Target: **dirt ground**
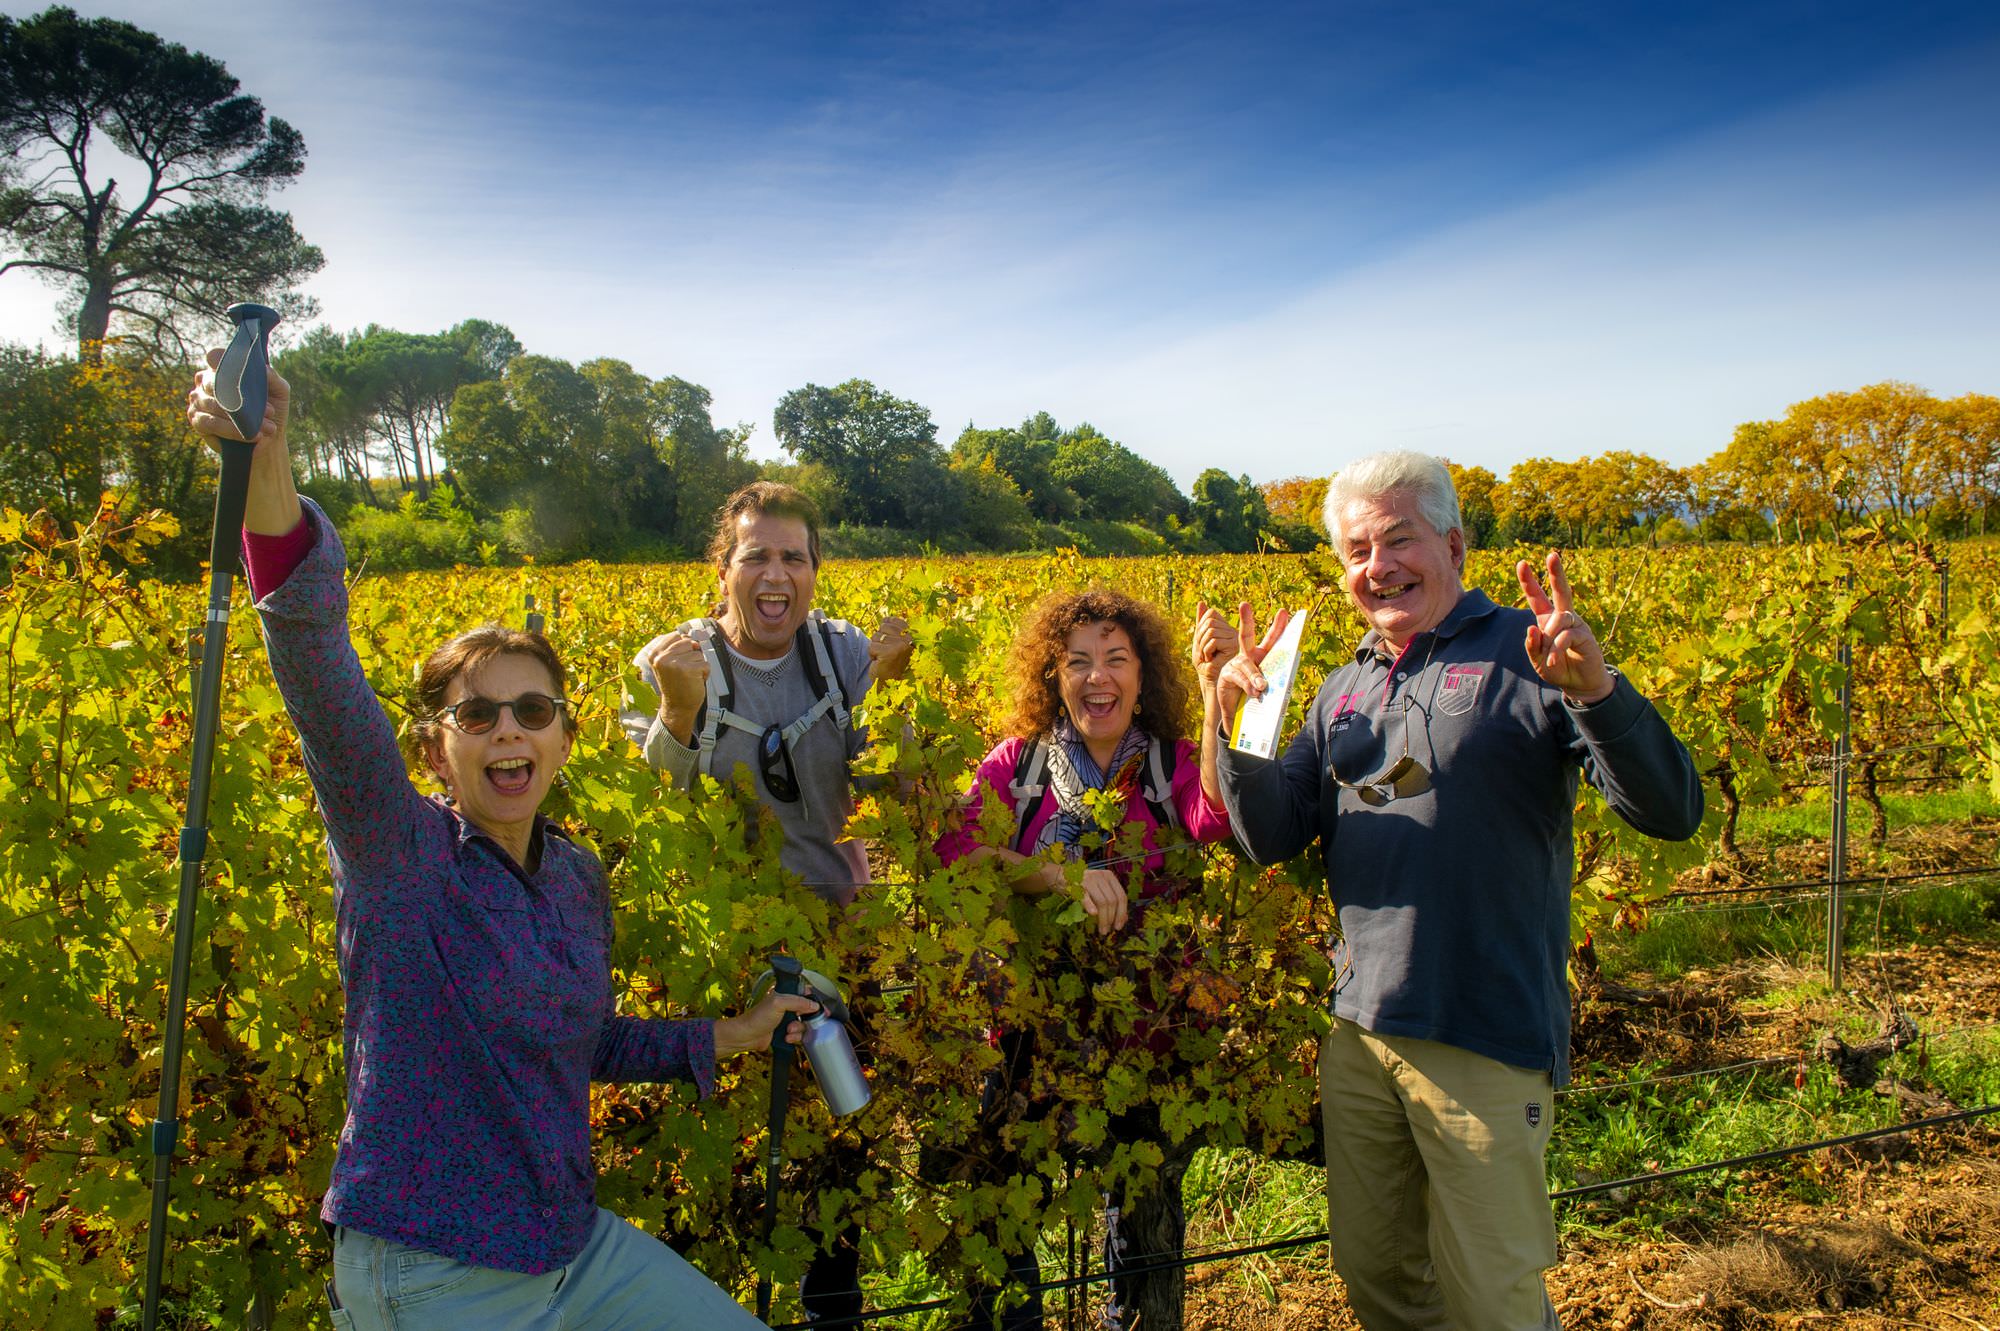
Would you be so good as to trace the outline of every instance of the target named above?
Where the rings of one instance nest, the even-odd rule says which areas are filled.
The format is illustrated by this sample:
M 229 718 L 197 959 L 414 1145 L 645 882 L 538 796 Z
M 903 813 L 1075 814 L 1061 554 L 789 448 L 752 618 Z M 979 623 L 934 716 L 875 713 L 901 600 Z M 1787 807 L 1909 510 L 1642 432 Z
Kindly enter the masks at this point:
M 1777 1331 L 1794 1328 L 1864 1331 L 1895 1327 L 2000 1331 L 2000 1162 L 1991 1131 L 1974 1130 L 1954 1142 L 1927 1144 L 1902 1161 L 1844 1160 L 1841 1201 L 1825 1208 L 1780 1201 L 1687 1242 L 1584 1241 L 1566 1249 L 1547 1281 L 1563 1325 L 1573 1331 Z M 1187 1301 L 1187 1331 L 1342 1331 L 1360 1326 L 1348 1310 L 1337 1278 L 1321 1261 L 1292 1261 L 1267 1269 L 1276 1302 L 1235 1271 L 1207 1267 L 1191 1273 Z
M 1968 1125 L 1840 1149 L 1770 1166 L 1774 1180 L 1786 1169 L 1816 1169 L 1833 1200 L 1816 1206 L 1800 1202 L 1775 1182 L 1723 1222 L 1656 1241 L 1582 1237 L 1566 1245 L 1548 1283 L 1563 1325 L 1573 1331 L 1775 1331 L 1799 1328 L 1856 1331 L 1906 1327 L 2000 1331 L 2000 1115 Z M 1806 985 L 1813 974 L 1766 961 L 1695 973 L 1653 988 L 1628 975 L 1624 987 L 1585 996 L 1578 1017 L 1578 1054 L 1617 1067 L 1650 1058 L 1678 1071 L 1793 1053 L 1810 1046 L 1826 1025 L 1827 1006 L 1809 1001 L 1767 1008 L 1747 998 Z M 1857 958 L 1849 974 L 1850 989 L 1875 1003 L 1892 994 L 1922 1031 L 1936 1032 L 2000 1022 L 2000 946 L 1975 940 L 1949 940 Z M 1250 1271 L 1229 1267 L 1190 1271 L 1186 1326 L 1191 1331 L 1333 1331 L 1357 1326 L 1323 1252 Z

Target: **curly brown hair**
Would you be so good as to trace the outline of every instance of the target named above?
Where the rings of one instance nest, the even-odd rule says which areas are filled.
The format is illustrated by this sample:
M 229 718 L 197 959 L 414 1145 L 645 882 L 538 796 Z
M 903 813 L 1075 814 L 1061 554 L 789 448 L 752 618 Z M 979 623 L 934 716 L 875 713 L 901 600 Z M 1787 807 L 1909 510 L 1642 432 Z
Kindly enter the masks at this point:
M 1036 738 L 1048 732 L 1064 712 L 1058 680 L 1069 634 L 1082 625 L 1111 622 L 1124 629 L 1132 643 L 1140 668 L 1140 707 L 1134 723 L 1154 738 L 1169 743 L 1185 736 L 1191 723 L 1194 692 L 1190 666 L 1174 648 L 1166 618 L 1156 606 L 1099 586 L 1078 594 L 1049 596 L 1037 604 L 1020 626 L 1011 649 L 1008 670 L 1012 711 L 1008 723 L 1010 734 Z

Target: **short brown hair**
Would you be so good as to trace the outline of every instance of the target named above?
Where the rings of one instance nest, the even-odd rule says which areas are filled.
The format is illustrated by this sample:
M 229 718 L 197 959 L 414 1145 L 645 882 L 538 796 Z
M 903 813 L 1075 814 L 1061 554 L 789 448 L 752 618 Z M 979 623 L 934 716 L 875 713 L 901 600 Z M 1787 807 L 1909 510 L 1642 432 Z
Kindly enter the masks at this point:
M 771 481 L 757 481 L 743 487 L 730 496 L 717 512 L 715 530 L 707 551 L 710 562 L 719 568 L 726 568 L 732 558 L 737 539 L 737 522 L 745 515 L 766 515 L 799 520 L 807 527 L 810 562 L 816 570 L 821 558 L 818 508 L 808 496 L 793 486 Z
M 1140 668 L 1140 709 L 1134 723 L 1156 739 L 1169 743 L 1186 735 L 1193 693 L 1189 666 L 1174 649 L 1166 620 L 1159 608 L 1107 588 L 1094 588 L 1080 594 L 1055 595 L 1038 602 L 1018 630 L 1011 651 L 1008 672 L 1012 694 L 1009 733 L 1036 738 L 1048 732 L 1065 711 L 1057 681 L 1069 634 L 1079 627 L 1095 623 L 1115 624 L 1125 630 L 1137 655 Z
M 460 634 L 434 650 L 420 666 L 416 688 L 416 737 L 420 745 L 427 746 L 439 737 L 442 711 L 451 682 L 502 655 L 521 655 L 539 662 L 549 673 L 557 696 L 566 695 L 566 672 L 554 648 L 541 633 L 514 629 L 490 622 Z M 570 708 L 560 709 L 565 732 L 574 736 L 578 729 Z

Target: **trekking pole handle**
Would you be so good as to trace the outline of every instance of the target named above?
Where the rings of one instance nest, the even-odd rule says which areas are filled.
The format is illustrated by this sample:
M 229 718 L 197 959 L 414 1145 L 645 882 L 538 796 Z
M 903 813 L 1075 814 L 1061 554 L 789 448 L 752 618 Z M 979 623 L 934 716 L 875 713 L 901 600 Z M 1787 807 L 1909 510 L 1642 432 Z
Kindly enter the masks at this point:
M 230 305 L 224 313 L 235 325 L 235 331 L 214 376 L 214 396 L 229 414 L 243 442 L 254 443 L 261 428 L 267 401 L 268 335 L 282 318 L 276 310 L 259 304 L 245 302 Z
M 773 954 L 769 959 L 775 988 L 778 993 L 796 995 L 803 992 L 802 965 L 796 958 L 783 954 Z M 772 1034 L 771 1047 L 774 1053 L 786 1047 L 788 1032 L 797 1015 L 787 1010 L 782 1015 Z

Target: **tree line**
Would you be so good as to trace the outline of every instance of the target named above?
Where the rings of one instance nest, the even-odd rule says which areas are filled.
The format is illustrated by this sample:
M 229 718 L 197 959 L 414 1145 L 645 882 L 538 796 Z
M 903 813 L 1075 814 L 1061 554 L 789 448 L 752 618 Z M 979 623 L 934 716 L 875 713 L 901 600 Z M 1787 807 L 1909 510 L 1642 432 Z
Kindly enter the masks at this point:
M 1515 464 L 1503 480 L 1487 467 L 1449 464 L 1458 489 L 1468 538 L 1474 543 L 1659 544 L 1691 540 L 1801 541 L 1829 538 L 1860 522 L 1882 519 L 1920 525 L 1934 535 L 1984 535 L 2000 513 L 2000 397 L 1975 392 L 1941 399 L 1908 382 L 1884 381 L 1849 392 L 1835 391 L 1794 403 L 1779 419 L 1741 423 L 1727 446 L 1701 463 L 1679 468 L 1643 453 L 1615 450 L 1573 461 L 1533 456 Z M 1327 486 L 1325 478 L 1296 477 L 1263 486 L 1269 510 L 1278 521 L 1318 524 Z
M 771 424 L 784 458 L 756 463 L 747 454 L 753 425 L 717 423 L 708 389 L 681 376 L 650 378 L 619 359 L 569 362 L 523 351 L 505 327 L 472 319 L 436 335 L 414 335 L 374 327 L 348 336 L 318 328 L 276 363 L 294 384 L 295 448 L 308 490 L 360 523 L 363 543 L 386 527 L 369 509 L 395 509 L 401 526 L 429 523 L 432 535 L 466 532 L 479 550 L 551 558 L 691 555 L 706 541 L 713 513 L 727 493 L 757 477 L 789 481 L 816 499 L 835 547 L 852 555 L 930 547 L 952 551 L 1028 549 L 1081 544 L 1137 549 L 1247 550 L 1292 541 L 1310 548 L 1317 535 L 1277 524 L 1250 478 L 1208 471 L 1185 496 L 1164 470 L 1086 422 L 1065 428 L 1044 411 L 1006 428 L 967 427 L 946 447 L 929 409 L 864 379 L 794 388 L 776 404 Z
M 314 327 L 280 364 L 295 385 L 308 486 L 333 508 L 358 514 L 357 542 L 391 564 L 452 562 L 520 555 L 621 557 L 694 551 L 718 499 L 759 472 L 784 475 L 815 496 L 852 548 L 1006 549 L 1063 543 L 1115 549 L 1245 548 L 1274 533 L 1249 478 L 1206 473 L 1186 497 L 1161 469 L 1084 423 L 1065 429 L 1040 412 L 1013 429 L 970 429 L 947 449 L 927 410 L 861 379 L 798 388 L 779 402 L 772 425 L 790 461 L 759 468 L 747 458 L 748 425 L 717 425 L 707 390 L 678 376 L 653 380 L 615 359 L 573 364 L 526 353 L 507 328 L 470 319 L 436 335 L 373 327 L 347 334 Z M 0 353 L 7 500 L 72 522 L 93 513 L 106 489 L 182 518 L 185 548 L 164 552 L 170 562 L 192 563 L 204 482 L 201 454 L 148 399 L 177 381 L 231 299 L 260 298 L 303 324 L 316 310 L 297 288 L 325 259 L 267 199 L 305 170 L 304 138 L 240 87 L 221 62 L 116 19 L 87 19 L 61 5 L 25 19 L 0 16 L 0 271 L 35 275 L 56 287 L 77 349 L 74 360 L 11 347 Z
M 295 447 L 305 488 L 332 509 L 379 568 L 536 558 L 648 558 L 696 553 L 719 498 L 759 474 L 796 483 L 822 505 L 835 549 L 851 554 L 1078 547 L 1095 554 L 1309 549 L 1322 541 L 1323 478 L 1264 483 L 1211 467 L 1184 494 L 1162 468 L 1090 425 L 1034 412 L 1012 427 L 966 426 L 947 447 L 928 409 L 864 379 L 795 388 L 778 402 L 770 424 L 785 458 L 759 464 L 748 456 L 752 425 L 716 423 L 708 390 L 676 375 L 653 379 L 618 359 L 567 362 L 529 352 L 499 323 L 470 318 L 436 334 L 311 327 L 278 364 L 295 385 Z M 66 523 L 88 519 L 105 497 L 178 517 L 183 534 L 157 553 L 163 572 L 191 571 L 201 554 L 213 469 L 178 420 L 190 349 L 211 338 L 227 300 L 248 295 L 285 308 L 296 327 L 316 311 L 295 288 L 325 260 L 266 199 L 305 170 L 305 142 L 215 61 L 125 23 L 55 7 L 26 20 L 0 16 L 0 270 L 37 275 L 60 289 L 77 346 L 73 356 L 0 346 L 0 498 Z M 1622 449 L 1572 462 L 1528 457 L 1501 478 L 1481 465 L 1453 467 L 1473 542 L 1813 538 L 1874 515 L 1923 520 L 1940 532 L 1985 532 L 2000 491 L 2000 400 L 1978 393 L 1945 400 L 1894 381 L 1796 402 L 1780 419 L 1743 423 L 1721 453 L 1686 469 Z

